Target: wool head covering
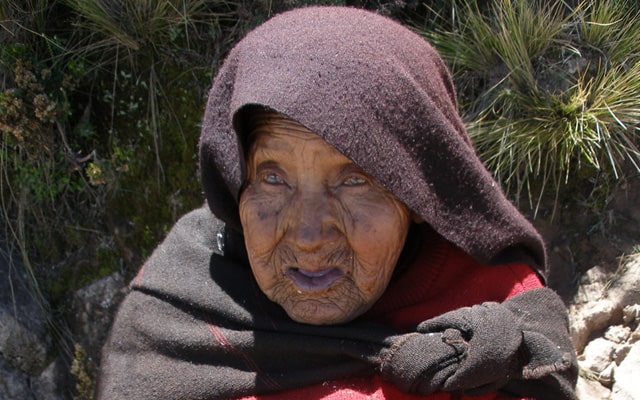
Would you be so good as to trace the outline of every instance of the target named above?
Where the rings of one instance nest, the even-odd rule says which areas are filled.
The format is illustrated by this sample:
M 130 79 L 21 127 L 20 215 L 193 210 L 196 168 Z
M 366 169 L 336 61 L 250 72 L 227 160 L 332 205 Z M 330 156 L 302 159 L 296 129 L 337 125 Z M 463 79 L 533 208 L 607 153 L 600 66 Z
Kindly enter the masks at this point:
M 332 145 L 385 187 L 441 235 L 481 262 L 526 261 L 545 276 L 546 258 L 543 243 L 537 232 L 506 198 L 499 186 L 477 157 L 458 112 L 454 86 L 447 68 L 433 47 L 418 35 L 390 19 L 367 11 L 341 7 L 309 7 L 286 12 L 271 19 L 250 33 L 234 47 L 226 59 L 213 84 L 204 116 L 200 146 L 200 157 L 203 185 L 210 209 L 227 224 L 227 229 L 241 234 L 238 210 L 238 198 L 245 177 L 242 139 L 246 136 L 248 115 L 252 107 L 261 107 L 280 113 L 300 123 Z

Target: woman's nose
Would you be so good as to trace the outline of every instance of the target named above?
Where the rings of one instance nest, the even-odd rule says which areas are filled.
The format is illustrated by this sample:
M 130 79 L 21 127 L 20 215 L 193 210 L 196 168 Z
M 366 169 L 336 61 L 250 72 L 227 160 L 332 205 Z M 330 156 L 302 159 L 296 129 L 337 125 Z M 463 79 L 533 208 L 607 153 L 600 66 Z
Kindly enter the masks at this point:
M 338 238 L 339 230 L 337 224 L 336 208 L 329 196 L 322 193 L 318 193 L 304 194 L 298 193 L 290 205 L 292 208 L 291 212 L 287 214 L 289 221 L 287 221 L 287 237 L 299 249 L 306 252 L 313 252 L 334 241 Z

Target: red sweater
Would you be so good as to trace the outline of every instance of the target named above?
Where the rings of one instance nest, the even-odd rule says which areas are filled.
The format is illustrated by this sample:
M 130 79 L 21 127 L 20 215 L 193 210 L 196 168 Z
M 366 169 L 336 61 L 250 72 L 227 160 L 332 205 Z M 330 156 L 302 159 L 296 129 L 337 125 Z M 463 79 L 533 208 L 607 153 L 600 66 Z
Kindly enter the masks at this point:
M 486 266 L 479 264 L 464 252 L 440 237 L 435 237 L 429 243 L 428 249 L 419 254 L 413 264 L 395 280 L 391 282 L 384 295 L 364 317 L 403 330 L 408 330 L 425 320 L 452 310 L 488 301 L 500 302 L 524 291 L 543 286 L 537 275 L 529 266 L 522 264 L 505 264 L 497 266 Z M 386 399 L 409 400 L 413 399 L 440 400 L 467 399 L 472 400 L 498 400 L 507 398 L 496 394 L 491 394 L 479 397 L 458 397 L 442 391 L 425 397 L 404 393 L 391 384 L 381 379 L 378 374 L 369 377 L 359 378 L 346 378 L 274 394 L 242 398 L 246 400 L 252 399 L 271 400 L 279 399 L 294 400 L 307 400 L 324 399 L 331 400 Z

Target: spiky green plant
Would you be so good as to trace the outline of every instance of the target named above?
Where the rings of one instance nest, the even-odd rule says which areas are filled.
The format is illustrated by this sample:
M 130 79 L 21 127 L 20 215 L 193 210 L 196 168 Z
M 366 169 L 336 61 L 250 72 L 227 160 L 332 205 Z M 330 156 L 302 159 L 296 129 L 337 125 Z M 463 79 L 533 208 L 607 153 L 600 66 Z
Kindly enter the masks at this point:
M 6 0 L 0 8 L 0 43 L 8 42 L 9 38 L 14 37 L 21 30 L 27 30 L 33 32 L 44 32 L 46 29 L 48 12 L 55 6 L 56 1 L 46 0 L 24 0 L 20 1 L 10 0 Z
M 451 66 L 461 94 L 461 103 L 471 136 L 487 166 L 517 198 L 526 192 L 532 205 L 539 205 L 545 194 L 550 191 L 556 200 L 561 188 L 569 182 L 603 171 L 618 177 L 626 163 L 640 172 L 639 134 L 640 114 L 640 24 L 637 13 L 632 12 L 632 2 L 605 0 L 584 1 L 572 9 L 562 3 L 532 2 L 525 0 L 495 0 L 490 7 L 481 11 L 475 3 L 457 4 L 459 11 L 449 30 L 427 34 Z
M 114 47 L 120 45 L 131 50 L 139 50 L 145 46 L 160 48 L 175 41 L 176 37 L 181 34 L 185 34 L 185 42 L 188 47 L 190 41 L 189 34 L 194 31 L 196 23 L 222 17 L 226 14 L 220 11 L 219 5 L 229 5 L 231 2 L 221 1 L 212 2 L 205 0 L 115 0 L 111 1 L 93 0 L 65 0 L 83 19 L 79 22 L 91 32 L 101 34 L 106 46 Z M 218 12 L 212 12 L 210 5 L 215 3 L 218 7 Z M 228 17 L 233 14 L 229 10 Z
M 608 0 L 584 1 L 576 11 L 576 23 L 580 40 L 586 46 L 586 51 L 592 49 L 600 54 L 603 61 L 613 64 L 624 64 L 631 60 L 636 60 L 640 56 L 638 42 L 640 38 L 640 21 L 637 17 L 638 13 L 638 4 L 630 1 Z
M 592 77 L 582 75 L 574 85 L 561 93 L 526 93 L 516 92 L 503 96 L 503 104 L 510 103 L 510 108 L 503 107 L 501 116 L 488 111 L 469 126 L 470 132 L 486 162 L 496 175 L 501 177 L 508 187 L 512 186 L 517 191 L 530 188 L 533 180 L 539 179 L 538 190 L 543 191 L 549 187 L 557 192 L 561 186 L 575 177 L 574 173 L 581 168 L 591 168 L 597 170 L 610 170 L 617 179 L 622 164 L 627 161 L 640 171 L 637 127 L 640 122 L 639 92 L 640 86 L 640 64 L 636 63 L 631 69 L 615 68 Z M 529 199 L 540 201 L 540 196 Z
M 111 84 L 105 82 L 105 88 L 111 91 L 112 111 L 112 125 L 117 102 L 132 93 L 121 93 L 118 89 L 129 83 L 118 80 L 122 78 L 143 84 L 144 90 L 138 85 L 138 96 L 145 98 L 146 110 L 142 110 L 146 127 L 140 132 L 149 135 L 156 161 L 156 175 L 161 182 L 164 178 L 164 169 L 161 157 L 162 130 L 168 119 L 179 119 L 167 96 L 169 82 L 165 78 L 167 70 L 181 68 L 187 73 L 210 66 L 212 54 L 201 45 L 211 38 L 202 38 L 212 32 L 219 19 L 234 16 L 233 12 L 229 9 L 231 2 L 224 0 L 211 1 L 199 0 L 116 0 L 112 1 L 94 0 L 64 0 L 78 15 L 76 26 L 87 34 L 85 40 L 79 42 L 74 52 L 76 57 L 81 57 L 89 61 L 96 76 L 112 76 Z M 193 48 L 195 39 L 199 40 L 200 52 Z M 111 125 L 111 133 L 116 129 Z M 178 130 L 182 128 L 178 121 Z
M 559 34 L 566 21 L 561 5 L 536 6 L 526 0 L 495 0 L 482 10 L 476 1 L 464 2 L 453 2 L 454 18 L 443 24 L 445 30 L 425 33 L 452 67 L 456 80 L 467 90 L 473 90 L 480 80 L 490 94 L 494 84 L 498 85 L 507 79 L 515 86 L 525 90 L 536 85 L 532 61 L 555 43 L 560 42 Z

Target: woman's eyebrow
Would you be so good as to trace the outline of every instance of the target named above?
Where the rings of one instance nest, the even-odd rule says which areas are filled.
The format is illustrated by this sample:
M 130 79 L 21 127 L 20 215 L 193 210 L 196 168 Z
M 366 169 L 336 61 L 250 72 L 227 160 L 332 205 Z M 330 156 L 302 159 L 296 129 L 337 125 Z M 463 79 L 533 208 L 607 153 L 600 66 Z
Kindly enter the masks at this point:
M 267 169 L 279 168 L 279 163 L 273 160 L 264 160 L 257 164 L 256 169 L 256 171 Z
M 349 161 L 344 163 L 344 164 L 340 166 L 339 172 L 341 175 L 351 173 L 356 173 L 368 176 L 361 168 L 351 161 Z

